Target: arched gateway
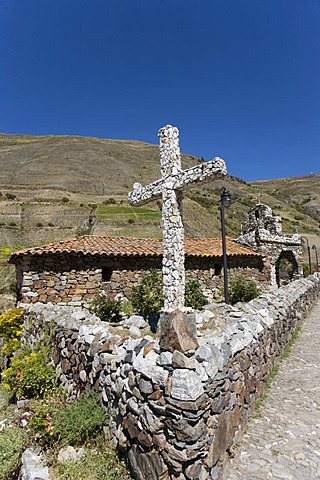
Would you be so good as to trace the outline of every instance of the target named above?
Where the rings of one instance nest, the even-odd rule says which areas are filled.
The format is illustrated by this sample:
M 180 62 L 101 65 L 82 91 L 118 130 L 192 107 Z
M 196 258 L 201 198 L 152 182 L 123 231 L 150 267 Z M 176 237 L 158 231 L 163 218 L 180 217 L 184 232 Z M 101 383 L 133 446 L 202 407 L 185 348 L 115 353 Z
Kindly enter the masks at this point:
M 301 236 L 296 233 L 291 236 L 286 235 L 282 232 L 281 217 L 273 215 L 270 207 L 259 202 L 249 210 L 247 220 L 242 226 L 242 231 L 240 236 L 236 241 L 239 243 L 253 247 L 266 255 L 266 261 L 269 265 L 270 275 L 270 284 L 276 286 L 280 286 L 302 276 L 303 272 L 301 259 L 302 253 L 302 245 Z

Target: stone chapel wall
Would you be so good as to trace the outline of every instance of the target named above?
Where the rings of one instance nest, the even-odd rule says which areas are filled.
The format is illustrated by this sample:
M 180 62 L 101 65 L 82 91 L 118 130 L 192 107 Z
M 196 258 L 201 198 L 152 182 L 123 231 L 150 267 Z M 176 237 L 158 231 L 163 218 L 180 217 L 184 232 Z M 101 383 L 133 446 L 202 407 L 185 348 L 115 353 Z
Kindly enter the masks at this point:
M 269 373 L 277 362 L 293 332 L 320 293 L 320 275 L 314 275 L 295 282 L 245 304 L 223 310 L 222 317 L 226 327 L 198 331 L 199 349 L 185 353 L 161 351 L 158 339 L 148 336 L 141 338 L 124 338 L 113 333 L 108 325 L 98 320 L 83 309 L 40 304 L 26 305 L 26 322 L 22 340 L 29 344 L 41 339 L 43 322 L 56 323 L 53 358 L 60 384 L 73 397 L 83 390 L 93 388 L 101 392 L 102 401 L 109 413 L 112 434 L 119 449 L 125 453 L 135 478 L 139 480 L 169 480 L 222 479 L 224 466 L 231 445 L 237 441 L 256 402 L 265 389 Z M 217 320 L 219 314 L 214 310 Z
M 93 299 L 100 290 L 104 290 L 107 295 L 114 296 L 121 293 L 129 297 L 133 286 L 138 284 L 151 268 L 155 268 L 161 271 L 163 260 L 159 257 L 116 257 L 64 255 L 60 254 L 26 258 L 23 264 L 18 269 L 20 278 L 18 282 L 21 293 L 19 299 L 25 303 L 47 302 L 56 303 L 66 303 L 76 305 L 82 305 Z M 198 280 L 204 290 L 214 290 L 221 286 L 221 273 L 222 263 L 221 259 L 190 257 L 186 259 L 186 280 Z M 230 275 L 234 274 L 240 267 L 247 276 L 263 283 L 268 283 L 268 275 L 263 265 L 261 257 L 255 256 L 231 258 L 229 262 Z

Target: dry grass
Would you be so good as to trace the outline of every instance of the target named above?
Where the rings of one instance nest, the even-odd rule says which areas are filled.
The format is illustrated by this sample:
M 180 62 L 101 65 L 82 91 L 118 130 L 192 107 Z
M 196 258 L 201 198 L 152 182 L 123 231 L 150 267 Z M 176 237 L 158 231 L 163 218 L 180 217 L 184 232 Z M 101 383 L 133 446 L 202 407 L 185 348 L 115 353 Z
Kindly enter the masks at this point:
M 158 146 L 132 140 L 127 141 L 92 138 L 55 136 L 37 137 L 21 135 L 0 135 L 0 164 L 1 168 L 0 189 L 0 246 L 8 245 L 12 249 L 19 247 L 40 244 L 68 239 L 75 236 L 85 224 L 91 214 L 95 215 L 92 234 L 121 236 L 162 237 L 160 207 L 154 202 L 141 209 L 133 209 L 127 205 L 127 194 L 135 181 L 146 184 L 160 177 L 160 171 Z M 226 186 L 234 198 L 234 203 L 226 212 L 226 227 L 228 235 L 237 237 L 248 210 L 256 201 L 260 193 L 262 202 L 272 206 L 274 213 L 283 216 L 283 230 L 291 235 L 296 228 L 310 238 L 310 242 L 320 247 L 319 232 L 320 174 L 308 176 L 247 183 L 233 177 L 215 180 L 204 186 L 194 187 L 185 193 L 184 211 L 186 235 L 190 237 L 211 237 L 220 235 L 220 218 L 218 206 L 219 193 L 222 186 Z M 199 159 L 183 154 L 183 167 L 187 168 L 196 164 Z M 103 202 L 113 197 L 117 204 L 106 206 Z M 15 194 L 16 200 L 7 199 L 6 194 Z

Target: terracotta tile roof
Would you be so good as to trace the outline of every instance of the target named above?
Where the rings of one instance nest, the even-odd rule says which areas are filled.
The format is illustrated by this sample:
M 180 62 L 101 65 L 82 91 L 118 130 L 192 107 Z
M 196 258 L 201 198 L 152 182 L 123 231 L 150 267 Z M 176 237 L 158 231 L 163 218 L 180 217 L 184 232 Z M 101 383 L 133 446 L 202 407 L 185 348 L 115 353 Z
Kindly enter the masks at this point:
M 36 256 L 45 254 L 70 253 L 76 253 L 88 255 L 127 256 L 162 256 L 162 239 L 125 237 L 85 236 L 78 238 L 47 245 L 21 250 L 12 254 L 9 260 L 10 263 L 15 263 L 18 259 L 28 255 Z M 222 257 L 221 238 L 194 239 L 189 238 L 185 240 L 185 252 L 186 256 L 212 257 Z M 238 244 L 230 238 L 227 238 L 227 255 L 230 256 L 253 256 L 261 256 L 261 254 L 247 247 Z

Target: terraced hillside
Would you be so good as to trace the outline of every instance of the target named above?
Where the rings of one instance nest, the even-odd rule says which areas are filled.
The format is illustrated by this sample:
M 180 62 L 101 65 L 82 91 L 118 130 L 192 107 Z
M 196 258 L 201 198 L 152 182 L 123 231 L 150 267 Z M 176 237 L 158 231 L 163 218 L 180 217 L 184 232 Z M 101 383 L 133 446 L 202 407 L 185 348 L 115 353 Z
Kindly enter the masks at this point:
M 160 173 L 158 146 L 132 140 L 123 141 L 93 138 L 57 136 L 32 137 L 34 136 L 0 134 L 0 246 L 13 249 L 67 239 L 83 233 L 103 234 L 114 236 L 125 235 L 147 237 L 161 237 L 161 202 L 157 201 L 140 208 L 132 208 L 127 203 L 127 195 L 135 181 L 146 184 L 159 178 Z M 220 236 L 220 221 L 218 205 L 219 193 L 222 186 L 226 186 L 235 201 L 226 212 L 226 224 L 227 234 L 235 237 L 239 235 L 241 224 L 245 219 L 248 210 L 259 199 L 273 208 L 274 213 L 283 216 L 283 230 L 291 234 L 296 228 L 320 248 L 319 234 L 320 212 L 320 173 L 309 176 L 270 180 L 249 183 L 231 176 L 220 180 L 212 181 L 204 186 L 194 187 L 186 192 L 184 206 L 186 236 L 192 237 Z M 184 168 L 188 168 L 203 160 L 183 153 L 182 162 Z

